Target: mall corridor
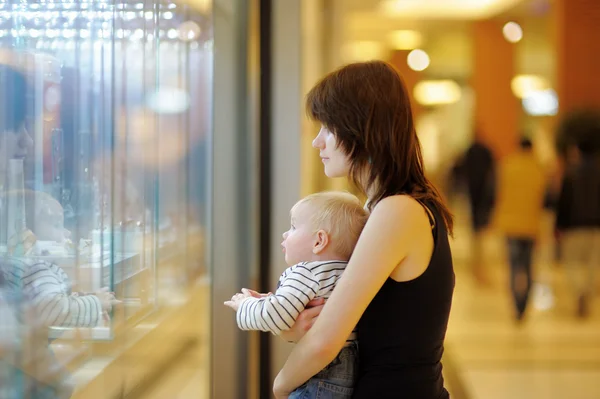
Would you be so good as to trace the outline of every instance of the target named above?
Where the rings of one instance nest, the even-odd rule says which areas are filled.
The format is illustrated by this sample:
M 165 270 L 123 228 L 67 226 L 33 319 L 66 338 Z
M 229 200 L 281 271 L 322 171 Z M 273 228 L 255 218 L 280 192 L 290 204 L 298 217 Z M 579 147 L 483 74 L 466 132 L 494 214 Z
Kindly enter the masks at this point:
M 457 283 L 446 346 L 448 378 L 455 399 L 558 399 L 562 398 L 593 399 L 600 397 L 600 386 L 597 379 L 600 375 L 600 302 L 595 299 L 589 319 L 582 321 L 575 317 L 575 301 L 569 289 L 564 271 L 545 257 L 544 248 L 540 248 L 535 266 L 535 284 L 526 319 L 520 324 L 515 323 L 512 301 L 508 287 L 508 266 L 498 237 L 491 237 L 488 247 L 489 271 L 492 277 L 490 286 L 482 288 L 476 285 L 470 275 L 464 261 L 468 244 L 468 230 L 461 228 L 455 234 L 457 238 L 454 248 L 457 277 Z

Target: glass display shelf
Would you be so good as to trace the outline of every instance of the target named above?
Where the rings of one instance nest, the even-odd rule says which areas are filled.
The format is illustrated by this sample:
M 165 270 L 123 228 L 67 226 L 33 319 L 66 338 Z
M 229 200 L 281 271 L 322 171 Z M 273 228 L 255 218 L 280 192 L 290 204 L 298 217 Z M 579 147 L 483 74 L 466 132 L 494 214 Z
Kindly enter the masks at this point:
M 207 218 L 210 135 L 212 123 L 213 16 L 209 6 L 197 8 L 182 1 L 0 0 L 0 119 L 5 128 L 0 140 L 0 272 L 10 275 L 12 263 L 53 265 L 66 275 L 62 296 L 94 295 L 101 299 L 104 289 L 114 293 L 116 301 L 107 307 L 102 299 L 102 317 L 95 326 L 49 326 L 48 339 L 58 359 L 88 380 L 101 371 L 85 364 L 109 364 L 147 335 L 147 325 L 156 328 L 178 307 L 188 306 L 188 288 L 208 273 L 205 263 L 205 223 Z M 83 311 L 98 312 L 97 306 Z

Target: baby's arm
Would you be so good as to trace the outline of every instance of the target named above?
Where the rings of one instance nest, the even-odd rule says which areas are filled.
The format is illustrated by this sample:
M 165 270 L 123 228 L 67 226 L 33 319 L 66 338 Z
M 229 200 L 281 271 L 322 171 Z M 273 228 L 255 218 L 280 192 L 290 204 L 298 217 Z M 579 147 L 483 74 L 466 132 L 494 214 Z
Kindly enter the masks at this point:
M 236 318 L 239 328 L 243 330 L 258 330 L 278 334 L 282 331 L 288 330 L 295 322 L 298 316 L 305 308 L 309 301 L 315 298 L 319 290 L 319 280 L 314 275 L 309 267 L 299 264 L 290 269 L 289 273 L 280 281 L 280 285 L 274 295 L 270 295 L 262 298 L 248 297 L 242 301 L 237 311 Z
M 38 316 L 48 325 L 75 327 L 96 327 L 102 319 L 102 303 L 96 295 L 80 296 L 72 296 L 63 288 L 69 284 L 66 274 L 56 265 L 44 262 L 38 262 L 30 267 L 27 275 L 23 277 L 24 288 L 33 302 L 38 312 Z
M 256 291 L 247 289 L 242 290 L 248 292 L 249 296 L 256 298 L 262 298 L 267 297 L 271 295 L 273 295 L 273 293 L 271 292 L 264 294 L 266 293 L 260 293 Z

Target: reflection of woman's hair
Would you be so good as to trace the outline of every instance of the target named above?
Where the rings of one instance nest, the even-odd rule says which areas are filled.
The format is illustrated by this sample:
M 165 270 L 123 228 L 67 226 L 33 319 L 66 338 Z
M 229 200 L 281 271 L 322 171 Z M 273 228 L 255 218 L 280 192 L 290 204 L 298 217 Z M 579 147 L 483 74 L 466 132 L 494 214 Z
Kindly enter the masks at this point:
M 311 118 L 320 122 L 335 135 L 341 150 L 349 157 L 351 165 L 350 176 L 357 186 L 370 193 L 370 207 L 389 195 L 406 194 L 420 201 L 430 202 L 440 212 L 449 231 L 452 232 L 453 218 L 437 190 L 425 176 L 421 148 L 415 129 L 409 95 L 400 76 L 391 65 L 380 61 L 350 64 L 331 73 L 325 77 L 309 92 L 306 102 L 307 112 Z
M 6 65 L 0 65 L 0 134 L 8 131 L 17 132 L 23 125 L 25 121 L 26 111 L 26 98 L 27 86 L 25 76 L 21 73 Z

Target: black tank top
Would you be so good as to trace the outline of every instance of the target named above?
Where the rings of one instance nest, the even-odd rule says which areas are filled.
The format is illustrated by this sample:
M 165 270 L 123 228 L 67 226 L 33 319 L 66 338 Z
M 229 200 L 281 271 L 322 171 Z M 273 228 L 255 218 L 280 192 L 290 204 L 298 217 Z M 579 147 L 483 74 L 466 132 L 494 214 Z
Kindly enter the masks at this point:
M 353 397 L 357 399 L 440 399 L 449 398 L 449 394 L 444 387 L 441 360 L 455 283 L 455 278 L 447 230 L 440 214 L 434 206 L 426 206 L 433 216 L 430 220 L 434 237 L 434 248 L 430 262 L 424 273 L 415 279 L 407 282 L 397 282 L 390 278 L 385 282 L 364 313 L 358 324 L 358 334 L 360 370 Z

